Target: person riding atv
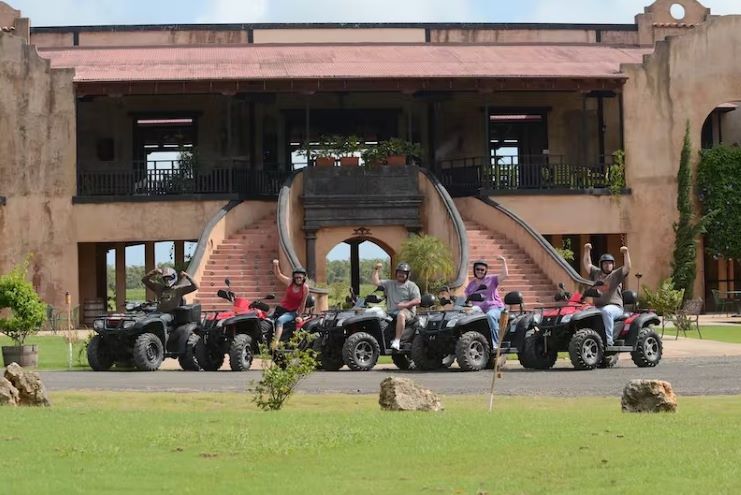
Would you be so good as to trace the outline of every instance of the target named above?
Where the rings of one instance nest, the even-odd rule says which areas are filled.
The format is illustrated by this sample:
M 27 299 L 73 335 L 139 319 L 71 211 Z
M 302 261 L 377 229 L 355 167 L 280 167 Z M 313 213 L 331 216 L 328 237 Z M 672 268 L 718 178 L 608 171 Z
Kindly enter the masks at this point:
M 623 281 L 630 274 L 631 262 L 627 246 L 623 246 L 619 249 L 623 255 L 624 263 L 622 267 L 615 269 L 615 258 L 610 254 L 603 254 L 598 261 L 599 267 L 593 265 L 591 259 L 592 244 L 588 243 L 584 246 L 584 255 L 583 260 L 584 268 L 588 271 L 590 280 L 594 282 L 600 281 L 604 283 L 597 288 L 600 296 L 593 299 L 594 306 L 600 309 L 602 316 L 606 339 L 606 347 L 612 346 L 614 341 L 615 320 L 624 314 L 623 303 Z
M 409 347 L 414 336 L 414 328 L 412 324 L 415 320 L 416 314 L 416 308 L 421 302 L 421 295 L 419 287 L 410 280 L 411 268 L 408 263 L 402 262 L 396 267 L 394 280 L 381 280 L 379 274 L 383 266 L 382 263 L 377 263 L 372 274 L 372 284 L 383 287 L 386 297 L 388 315 L 395 319 L 395 331 L 394 338 L 391 343 L 391 350 L 401 350 L 403 340 L 405 347 Z
M 141 280 L 146 287 L 154 292 L 158 301 L 158 310 L 162 313 L 169 313 L 178 307 L 183 305 L 183 296 L 198 290 L 198 285 L 187 272 L 181 270 L 179 278 L 176 271 L 173 268 L 167 267 L 163 269 L 156 268 L 147 273 Z M 158 274 L 162 281 L 155 279 Z

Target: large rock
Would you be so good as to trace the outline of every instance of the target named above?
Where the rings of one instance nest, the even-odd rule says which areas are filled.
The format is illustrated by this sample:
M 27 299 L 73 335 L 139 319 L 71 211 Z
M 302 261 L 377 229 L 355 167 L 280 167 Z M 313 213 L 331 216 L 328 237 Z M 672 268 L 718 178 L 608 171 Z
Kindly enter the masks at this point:
M 672 389 L 671 384 L 665 381 L 655 380 L 633 380 L 625 386 L 621 402 L 623 412 L 636 412 L 640 413 L 647 412 L 675 412 L 677 408 L 677 398 Z
M 14 387 L 12 383 L 3 377 L 0 377 L 0 406 L 7 405 L 14 406 L 18 406 L 19 394 L 18 390 Z
M 7 368 L 5 372 L 5 377 L 18 391 L 19 395 L 18 404 L 30 406 L 50 406 L 46 390 L 37 372 L 25 371 L 21 366 L 16 363 L 12 363 Z
M 421 387 L 409 379 L 388 377 L 381 382 L 381 386 L 379 400 L 380 405 L 383 410 L 402 411 L 442 411 L 443 407 L 438 396 L 431 391 Z

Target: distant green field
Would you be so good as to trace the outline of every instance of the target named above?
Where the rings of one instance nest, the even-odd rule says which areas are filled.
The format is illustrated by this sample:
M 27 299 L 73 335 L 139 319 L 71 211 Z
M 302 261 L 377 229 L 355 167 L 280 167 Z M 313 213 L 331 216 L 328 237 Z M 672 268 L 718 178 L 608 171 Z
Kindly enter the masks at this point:
M 38 344 L 38 369 L 46 370 L 55 369 L 67 369 L 68 365 L 68 345 L 62 336 L 32 336 L 27 339 L 25 343 L 29 345 Z M 85 368 L 89 369 L 86 356 L 84 350 L 85 346 L 84 341 L 78 341 L 73 343 L 72 356 L 72 368 Z M 8 338 L 4 336 L 0 336 L 0 346 L 7 346 L 13 345 L 12 341 Z

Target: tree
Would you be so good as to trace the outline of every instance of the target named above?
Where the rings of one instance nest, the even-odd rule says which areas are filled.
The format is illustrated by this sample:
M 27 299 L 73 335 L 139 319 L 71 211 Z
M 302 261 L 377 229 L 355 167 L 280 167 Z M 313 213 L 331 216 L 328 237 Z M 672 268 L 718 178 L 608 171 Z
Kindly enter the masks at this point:
M 28 262 L 23 265 L 16 267 L 8 274 L 0 277 L 0 312 L 6 308 L 10 310 L 10 316 L 0 318 L 0 331 L 12 339 L 17 346 L 22 346 L 28 336 L 39 331 L 41 325 L 44 321 L 46 316 L 46 307 L 33 287 L 26 277 Z
M 686 129 L 677 178 L 677 207 L 680 217 L 673 227 L 675 235 L 675 244 L 672 263 L 672 279 L 677 290 L 684 290 L 685 299 L 691 299 L 693 294 L 693 287 L 696 276 L 696 257 L 697 253 L 696 240 L 704 231 L 705 220 L 694 220 L 691 193 L 692 187 L 691 154 L 692 146 L 690 136 L 690 130 L 688 121 Z
M 412 276 L 419 284 L 422 292 L 428 292 L 433 288 L 439 287 L 445 284 L 453 274 L 454 270 L 452 255 L 448 247 L 436 237 L 425 235 L 413 235 L 403 242 L 399 255 L 399 261 L 407 261 L 412 266 Z
M 703 150 L 698 168 L 697 185 L 699 200 L 701 204 L 703 213 L 708 218 L 706 227 L 705 246 L 707 253 L 713 256 L 731 259 L 741 259 L 741 195 L 741 148 L 735 147 L 720 146 L 709 150 Z

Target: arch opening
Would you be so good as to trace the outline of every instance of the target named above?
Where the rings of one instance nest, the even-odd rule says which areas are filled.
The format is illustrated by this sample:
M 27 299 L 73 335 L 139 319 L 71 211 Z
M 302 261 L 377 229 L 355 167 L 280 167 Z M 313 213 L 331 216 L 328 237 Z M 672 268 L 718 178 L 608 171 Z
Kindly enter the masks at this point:
M 379 262 L 383 264 L 382 274 L 388 274 L 393 252 L 389 246 L 377 239 L 349 238 L 335 245 L 328 253 L 326 259 L 326 277 L 330 292 L 329 297 L 329 303 L 330 307 L 342 306 L 351 289 L 355 294 L 365 295 L 375 290 L 375 286 L 371 283 L 371 276 L 373 268 Z

